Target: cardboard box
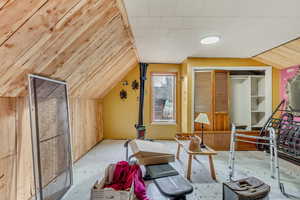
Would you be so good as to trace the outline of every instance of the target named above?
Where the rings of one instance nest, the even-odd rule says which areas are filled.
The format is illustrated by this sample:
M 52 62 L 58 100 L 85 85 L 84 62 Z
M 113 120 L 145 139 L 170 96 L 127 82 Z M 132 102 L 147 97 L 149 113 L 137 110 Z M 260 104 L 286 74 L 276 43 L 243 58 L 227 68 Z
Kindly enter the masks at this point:
M 137 199 L 134 193 L 134 186 L 132 185 L 129 191 L 117 191 L 111 188 L 104 188 L 106 184 L 109 184 L 109 180 L 112 180 L 112 177 L 111 177 L 113 173 L 110 173 L 110 171 L 113 167 L 114 169 L 114 164 L 112 164 L 108 166 L 105 171 L 105 178 L 104 176 L 101 180 L 96 182 L 91 190 L 91 200 L 137 200 Z
M 175 155 L 171 153 L 169 149 L 164 145 L 160 143 L 143 140 L 133 140 L 128 144 L 131 148 L 134 155 L 138 161 L 139 164 L 142 165 L 165 164 L 164 163 L 174 162 L 175 160 Z
M 104 184 L 95 183 L 94 187 L 92 188 L 91 195 L 91 200 L 137 200 L 135 197 L 133 187 L 129 190 L 131 191 L 117 191 L 111 188 L 104 188 Z M 103 181 L 102 179 L 101 181 Z

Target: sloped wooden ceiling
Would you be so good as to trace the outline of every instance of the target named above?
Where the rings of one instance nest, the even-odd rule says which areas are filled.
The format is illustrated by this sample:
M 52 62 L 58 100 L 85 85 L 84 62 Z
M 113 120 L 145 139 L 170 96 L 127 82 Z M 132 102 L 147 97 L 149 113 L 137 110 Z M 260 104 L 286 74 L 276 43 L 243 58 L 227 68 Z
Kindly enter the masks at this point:
M 27 95 L 27 74 L 30 73 L 48 76 L 58 79 L 65 80 L 69 83 L 71 96 L 87 98 L 100 98 L 130 70 L 138 61 L 133 39 L 127 19 L 126 12 L 121 0 L 5 0 L 0 2 L 0 96 L 14 97 Z
M 256 56 L 253 58 L 256 60 L 275 67 L 281 69 L 286 68 L 291 66 L 300 65 L 300 38 L 297 39 L 292 41 L 278 47 L 272 49 Z

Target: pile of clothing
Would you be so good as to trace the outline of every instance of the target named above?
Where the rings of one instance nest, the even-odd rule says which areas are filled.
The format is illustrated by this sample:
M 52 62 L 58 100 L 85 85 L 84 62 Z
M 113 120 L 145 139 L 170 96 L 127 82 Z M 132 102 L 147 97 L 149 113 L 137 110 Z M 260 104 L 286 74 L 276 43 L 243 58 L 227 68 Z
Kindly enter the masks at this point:
M 113 164 L 106 168 L 106 183 L 105 188 L 112 188 L 115 190 L 130 190 L 133 184 L 135 196 L 140 200 L 149 200 L 146 193 L 146 187 L 142 176 L 142 172 L 140 166 L 136 164 L 131 165 L 127 162 L 125 161 L 121 161 L 116 164 Z

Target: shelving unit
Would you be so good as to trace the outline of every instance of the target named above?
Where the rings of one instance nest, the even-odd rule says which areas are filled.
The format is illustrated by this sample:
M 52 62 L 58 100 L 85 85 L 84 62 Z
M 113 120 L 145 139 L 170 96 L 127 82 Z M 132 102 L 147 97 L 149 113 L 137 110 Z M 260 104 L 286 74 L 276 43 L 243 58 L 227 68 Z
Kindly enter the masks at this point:
M 257 128 L 262 127 L 266 119 L 266 107 L 265 76 L 263 75 L 230 75 L 231 87 L 231 120 L 238 128 L 240 127 L 246 130 L 251 130 Z
M 250 105 L 251 103 L 250 98 L 241 99 L 241 97 L 247 97 L 251 94 L 250 87 L 250 83 L 251 85 L 250 78 L 247 76 L 231 76 L 230 78 L 231 82 L 230 86 L 231 86 L 230 94 L 231 94 L 230 100 L 231 106 L 230 104 L 231 111 L 230 115 L 231 117 L 231 121 L 238 127 L 246 127 L 247 130 L 249 130 L 251 126 L 251 116 L 244 113 L 250 113 L 251 109 Z
M 262 127 L 265 121 L 265 115 L 266 117 L 265 108 L 265 76 L 250 76 L 251 84 L 251 128 L 257 128 Z
M 263 96 L 264 98 L 265 94 L 265 76 L 250 76 L 251 80 L 251 96 Z

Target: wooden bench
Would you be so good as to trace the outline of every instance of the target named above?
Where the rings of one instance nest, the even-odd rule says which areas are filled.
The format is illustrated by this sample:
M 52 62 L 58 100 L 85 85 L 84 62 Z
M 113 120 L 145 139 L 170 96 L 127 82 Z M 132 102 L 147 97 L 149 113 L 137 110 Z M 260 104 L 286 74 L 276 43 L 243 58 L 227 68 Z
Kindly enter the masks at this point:
M 175 161 L 175 156 L 171 152 L 170 154 L 168 149 L 162 144 L 154 142 L 137 140 L 130 141 L 125 144 L 126 152 L 126 158 L 129 162 L 131 157 L 135 157 L 138 161 L 139 164 L 146 166 L 146 175 L 151 175 L 149 174 L 149 165 L 154 165 L 159 168 L 164 168 L 164 164 Z M 173 200 L 185 200 L 187 195 L 193 192 L 193 187 L 183 176 L 176 174 L 176 175 L 158 178 L 148 177 L 146 178 L 150 180 L 152 179 L 162 195 L 169 198 Z M 130 146 L 133 153 L 129 158 L 128 156 L 128 146 Z
M 212 149 L 206 145 L 206 147 L 205 148 L 201 148 L 201 151 L 190 151 L 186 145 L 181 141 L 177 138 L 175 136 L 175 141 L 177 142 L 178 146 L 177 148 L 176 159 L 180 160 L 180 153 L 181 147 L 188 155 L 188 167 L 187 171 L 186 176 L 188 180 L 191 180 L 192 164 L 193 157 L 194 159 L 198 159 L 195 157 L 199 155 L 204 155 L 208 156 L 209 160 L 209 164 L 210 168 L 211 176 L 215 181 L 216 179 L 215 171 L 213 161 L 212 155 L 217 155 L 217 152 Z

